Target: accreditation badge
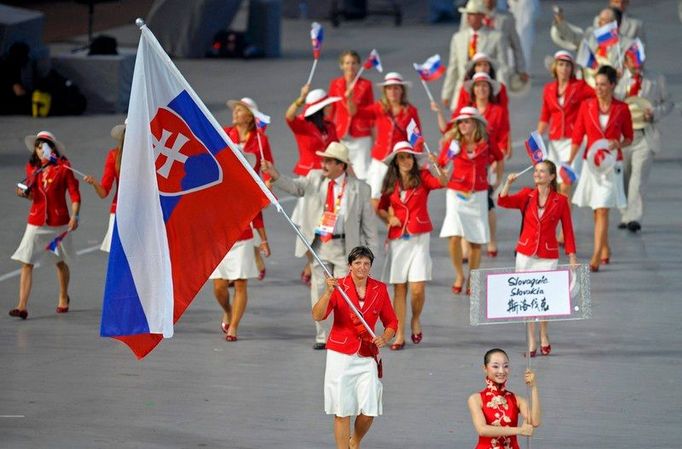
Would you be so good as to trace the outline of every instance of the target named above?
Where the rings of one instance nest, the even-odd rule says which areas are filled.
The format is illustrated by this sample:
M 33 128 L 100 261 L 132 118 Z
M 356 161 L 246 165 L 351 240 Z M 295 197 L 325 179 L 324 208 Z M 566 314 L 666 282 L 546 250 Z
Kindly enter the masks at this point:
M 338 215 L 330 211 L 327 211 L 323 213 L 319 226 L 315 228 L 315 234 L 320 235 L 333 234 L 337 220 L 338 220 Z

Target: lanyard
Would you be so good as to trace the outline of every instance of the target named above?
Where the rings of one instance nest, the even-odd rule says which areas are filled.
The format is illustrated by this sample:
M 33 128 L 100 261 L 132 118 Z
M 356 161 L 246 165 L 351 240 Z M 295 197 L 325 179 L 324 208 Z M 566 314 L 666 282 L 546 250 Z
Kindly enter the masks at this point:
M 334 208 L 333 213 L 336 214 L 340 207 L 341 202 L 343 195 L 344 195 L 347 181 L 347 174 L 343 182 L 341 191 L 337 197 L 335 199 L 334 204 Z M 326 203 L 325 205 L 325 209 L 327 207 Z

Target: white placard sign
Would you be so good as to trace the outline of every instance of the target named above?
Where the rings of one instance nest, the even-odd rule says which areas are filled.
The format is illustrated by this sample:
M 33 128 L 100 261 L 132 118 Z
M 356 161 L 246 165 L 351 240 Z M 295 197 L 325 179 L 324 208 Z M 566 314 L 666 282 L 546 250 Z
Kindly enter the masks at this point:
M 492 274 L 487 276 L 487 305 L 486 318 L 490 320 L 503 319 L 529 319 L 543 317 L 552 317 L 571 315 L 570 281 L 568 270 L 558 270 L 556 271 L 519 272 Z

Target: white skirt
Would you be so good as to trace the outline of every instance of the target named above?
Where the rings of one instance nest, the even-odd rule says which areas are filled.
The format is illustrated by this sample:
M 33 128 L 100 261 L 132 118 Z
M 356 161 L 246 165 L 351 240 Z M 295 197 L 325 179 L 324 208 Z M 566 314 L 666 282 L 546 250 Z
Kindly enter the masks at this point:
M 604 208 L 623 208 L 627 206 L 627 201 L 624 189 L 623 170 L 622 161 L 617 161 L 613 169 L 604 174 L 598 174 L 591 163 L 585 163 L 576 189 L 571 202 L 580 207 L 589 207 L 593 209 Z
M 106 252 L 110 252 L 111 241 L 113 232 L 115 217 L 115 213 L 110 213 L 108 227 L 100 248 L 100 250 Z
M 467 241 L 473 243 L 483 244 L 489 241 L 490 237 L 490 233 L 488 217 L 488 202 L 487 191 L 476 191 L 467 199 L 463 199 L 458 196 L 456 191 L 452 189 L 447 189 L 446 194 L 446 214 L 440 234 L 441 238 L 456 236 L 461 236 Z
M 231 280 L 257 278 L 258 274 L 253 246 L 253 238 L 247 240 L 243 240 L 236 242 L 210 276 L 209 279 L 222 279 Z
M 11 259 L 27 264 L 34 264 L 45 254 L 50 254 L 50 256 L 55 262 L 59 262 L 71 259 L 74 253 L 72 243 L 71 234 L 68 234 L 62 241 L 58 248 L 58 255 L 45 249 L 54 238 L 68 229 L 68 225 L 58 226 L 39 226 L 27 224 L 23 237 L 18 248 L 11 257 Z
M 370 357 L 361 357 L 357 354 L 349 355 L 331 350 L 327 350 L 326 366 L 324 384 L 324 393 L 325 413 L 341 417 L 356 416 L 360 414 L 374 417 L 379 416 L 383 413 L 382 402 L 383 385 L 378 377 L 377 365 L 374 359 Z
M 366 182 L 370 185 L 371 191 L 371 199 L 379 199 L 381 196 L 381 190 L 383 181 L 386 174 L 388 170 L 388 166 L 382 162 L 378 160 L 372 158 L 368 169 L 367 178 Z
M 563 182 L 560 176 L 558 176 L 558 171 L 563 163 L 567 163 L 570 157 L 572 142 L 571 138 L 566 139 L 552 140 L 549 141 L 548 150 L 548 159 L 556 165 L 557 169 L 557 182 L 561 183 Z M 579 156 L 583 154 L 582 147 L 578 151 L 578 157 L 575 158 L 571 166 L 575 172 L 579 175 L 582 169 L 583 159 Z
M 515 267 L 516 271 L 552 271 L 557 269 L 558 263 L 558 259 L 552 259 L 540 258 L 533 256 L 527 256 L 517 251 L 516 258 L 516 262 Z
M 408 282 L 413 282 L 430 281 L 432 278 L 432 260 L 430 256 L 430 233 L 422 233 L 415 235 L 411 235 L 409 239 L 394 239 L 389 241 L 389 256 L 387 259 L 387 269 L 382 278 L 390 284 L 400 284 Z
M 372 145 L 372 140 L 371 136 L 353 138 L 355 137 L 347 136 L 340 141 L 348 148 L 353 173 L 354 171 L 355 177 L 363 181 L 367 179 L 369 162 L 370 162 L 370 153 Z

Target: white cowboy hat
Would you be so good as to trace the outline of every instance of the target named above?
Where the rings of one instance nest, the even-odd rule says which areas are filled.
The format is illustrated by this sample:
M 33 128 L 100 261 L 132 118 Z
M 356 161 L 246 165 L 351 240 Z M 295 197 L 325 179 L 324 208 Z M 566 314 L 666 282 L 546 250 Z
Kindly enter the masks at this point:
M 349 156 L 349 152 L 347 147 L 341 143 L 337 142 L 331 142 L 327 148 L 324 152 L 316 151 L 316 155 L 321 157 L 326 158 L 336 159 L 349 165 L 351 164 Z
M 487 122 L 485 119 L 475 107 L 466 106 L 460 109 L 459 114 L 455 118 L 450 121 L 453 122 L 457 122 L 461 120 L 468 119 L 473 119 L 477 120 L 487 127 Z
M 116 140 L 122 140 L 124 136 L 126 128 L 126 124 L 119 124 L 114 126 L 111 130 L 111 137 Z
M 27 148 L 29 152 L 33 152 L 35 147 L 35 142 L 37 139 L 41 139 L 52 142 L 60 153 L 64 154 L 65 146 L 61 142 L 57 140 L 51 132 L 47 131 L 41 131 L 37 133 L 38 134 L 25 136 L 24 141 Z
M 304 117 L 308 117 L 322 109 L 326 106 L 330 104 L 341 100 L 341 97 L 329 97 L 324 89 L 314 89 L 308 93 L 305 100 Z
M 378 86 L 401 85 L 411 87 L 411 81 L 405 81 L 400 73 L 396 72 L 390 72 L 385 75 L 383 82 L 376 83 Z
M 469 72 L 478 62 L 483 61 L 487 61 L 494 70 L 497 70 L 497 63 L 490 58 L 486 53 L 482 52 L 478 52 L 474 54 L 471 60 L 467 62 L 465 68 L 465 72 Z
M 629 107 L 632 118 L 633 130 L 640 130 L 645 128 L 650 124 L 644 119 L 645 111 L 653 109 L 653 106 L 651 102 L 645 98 L 638 96 L 629 96 L 624 101 Z
M 587 155 L 587 160 L 595 168 L 597 172 L 602 174 L 606 173 L 614 167 L 616 163 L 616 155 L 609 148 L 609 143 L 607 139 L 600 139 L 595 141 L 589 149 Z
M 417 162 L 421 162 L 426 156 L 426 155 L 423 151 L 415 149 L 408 141 L 398 141 L 394 146 L 391 153 L 389 153 L 383 160 L 383 164 L 390 165 L 394 157 L 399 153 L 406 153 L 413 154 L 417 160 Z
M 238 105 L 245 107 L 253 116 L 258 118 L 264 121 L 269 122 L 269 117 L 260 111 L 255 101 L 249 97 L 244 97 L 239 100 L 228 100 L 226 103 L 230 109 L 234 109 Z
M 508 87 L 510 95 L 517 96 L 523 96 L 529 92 L 531 85 L 529 77 L 526 81 L 523 81 L 518 73 L 515 73 L 510 76 L 509 81 Z
M 495 97 L 499 94 L 501 87 L 500 83 L 492 79 L 488 73 L 484 72 L 475 73 L 472 79 L 465 81 L 464 88 L 469 92 L 470 98 L 474 98 L 473 88 L 475 83 L 483 81 L 488 82 L 491 87 L 492 93 Z
M 458 7 L 458 11 L 463 14 L 487 14 L 488 12 L 485 6 L 481 0 L 468 0 L 465 7 Z

